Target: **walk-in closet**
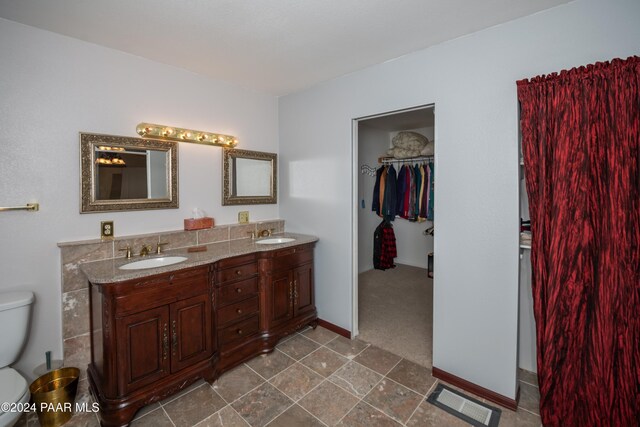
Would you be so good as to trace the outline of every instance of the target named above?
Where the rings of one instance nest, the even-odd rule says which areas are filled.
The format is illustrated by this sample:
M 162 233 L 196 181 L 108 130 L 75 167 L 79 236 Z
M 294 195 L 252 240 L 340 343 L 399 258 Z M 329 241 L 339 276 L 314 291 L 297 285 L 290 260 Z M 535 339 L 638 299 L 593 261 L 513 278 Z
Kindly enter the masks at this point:
M 434 107 L 430 105 L 361 119 L 357 121 L 357 164 L 358 168 L 357 219 L 358 225 L 357 254 L 357 322 L 358 338 L 430 368 L 432 364 L 433 278 L 434 236 L 437 232 L 434 219 L 435 175 L 435 144 Z

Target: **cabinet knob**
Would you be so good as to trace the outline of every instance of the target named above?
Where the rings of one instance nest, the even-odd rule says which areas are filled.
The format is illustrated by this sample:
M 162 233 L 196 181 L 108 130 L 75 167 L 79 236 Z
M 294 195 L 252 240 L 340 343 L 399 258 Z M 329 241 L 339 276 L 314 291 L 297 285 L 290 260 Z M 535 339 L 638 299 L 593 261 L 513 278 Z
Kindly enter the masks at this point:
M 242 335 L 243 333 L 242 329 L 238 329 L 237 332 L 238 335 Z
M 236 292 L 238 293 L 242 293 L 242 288 L 236 288 Z
M 237 270 L 236 273 L 236 275 L 242 275 L 242 271 L 241 270 Z
M 237 314 L 241 314 L 244 312 L 240 309 L 238 309 L 236 310 Z

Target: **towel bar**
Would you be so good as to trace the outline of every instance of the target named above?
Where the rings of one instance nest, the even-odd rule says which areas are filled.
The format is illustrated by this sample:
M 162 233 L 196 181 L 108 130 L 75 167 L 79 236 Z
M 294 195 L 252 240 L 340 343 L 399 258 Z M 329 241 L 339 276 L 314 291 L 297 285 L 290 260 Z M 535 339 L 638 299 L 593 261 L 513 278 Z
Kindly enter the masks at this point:
M 4 207 L 0 207 L 0 211 L 10 211 L 21 210 L 34 211 L 38 211 L 39 209 L 39 204 L 37 203 L 29 203 L 24 206 Z

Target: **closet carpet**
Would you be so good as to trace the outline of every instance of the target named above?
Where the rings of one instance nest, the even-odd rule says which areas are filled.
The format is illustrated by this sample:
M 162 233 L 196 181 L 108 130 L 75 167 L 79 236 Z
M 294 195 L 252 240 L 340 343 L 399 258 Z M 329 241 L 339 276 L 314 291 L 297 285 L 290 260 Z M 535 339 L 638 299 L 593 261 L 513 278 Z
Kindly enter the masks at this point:
M 359 307 L 359 339 L 382 348 L 428 368 L 432 368 L 433 284 L 433 280 L 427 277 L 426 269 L 398 264 L 396 268 L 383 271 L 379 270 L 370 270 L 360 274 L 358 295 Z

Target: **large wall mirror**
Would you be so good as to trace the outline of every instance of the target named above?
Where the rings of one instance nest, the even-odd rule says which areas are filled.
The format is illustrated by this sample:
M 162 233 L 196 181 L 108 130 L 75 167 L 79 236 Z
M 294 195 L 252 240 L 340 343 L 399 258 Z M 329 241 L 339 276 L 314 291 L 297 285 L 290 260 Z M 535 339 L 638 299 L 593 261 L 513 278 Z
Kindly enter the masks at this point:
M 177 142 L 94 134 L 80 133 L 81 162 L 81 213 L 174 208 L 178 208 L 177 165 Z
M 223 205 L 271 204 L 277 203 L 277 154 L 245 150 L 231 149 L 224 148 L 223 153 Z

